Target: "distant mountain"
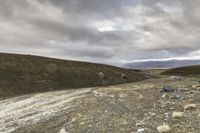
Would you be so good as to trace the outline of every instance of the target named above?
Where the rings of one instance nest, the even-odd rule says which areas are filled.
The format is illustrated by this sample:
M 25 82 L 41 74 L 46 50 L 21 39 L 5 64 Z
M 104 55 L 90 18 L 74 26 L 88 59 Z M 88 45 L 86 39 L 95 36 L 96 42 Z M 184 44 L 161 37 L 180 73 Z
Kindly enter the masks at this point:
M 186 66 L 196 65 L 200 65 L 200 60 L 170 60 L 166 61 L 148 61 L 138 62 L 125 64 L 124 67 L 128 68 L 139 69 L 147 69 L 162 68 L 160 69 L 165 68 L 172 68 Z

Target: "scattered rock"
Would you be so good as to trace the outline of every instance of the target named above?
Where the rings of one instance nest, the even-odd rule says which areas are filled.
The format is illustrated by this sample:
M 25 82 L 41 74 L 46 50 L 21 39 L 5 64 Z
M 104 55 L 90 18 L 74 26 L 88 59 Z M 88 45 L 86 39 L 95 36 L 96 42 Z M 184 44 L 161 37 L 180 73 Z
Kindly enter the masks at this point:
M 161 133 L 166 133 L 170 131 L 171 130 L 169 126 L 167 125 L 162 125 L 158 127 L 157 128 L 158 132 Z
M 173 112 L 172 115 L 173 118 L 178 118 L 183 117 L 183 112 Z
M 171 86 L 164 86 L 163 89 L 164 92 L 173 92 L 174 90 L 175 89 Z
M 189 105 L 185 105 L 184 108 L 185 110 L 189 110 L 194 109 L 196 108 L 196 104 L 187 104 Z

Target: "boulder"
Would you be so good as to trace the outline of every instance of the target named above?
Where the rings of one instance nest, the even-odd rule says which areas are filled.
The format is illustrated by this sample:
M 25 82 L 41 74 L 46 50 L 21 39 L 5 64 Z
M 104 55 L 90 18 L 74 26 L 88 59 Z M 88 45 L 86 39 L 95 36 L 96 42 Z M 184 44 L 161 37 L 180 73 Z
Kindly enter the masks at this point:
M 174 90 L 175 89 L 171 86 L 164 86 L 163 89 L 164 92 L 173 92 Z
M 104 79 L 105 77 L 104 73 L 102 72 L 101 72 L 98 74 L 100 79 Z
M 121 78 L 123 79 L 127 79 L 127 76 L 125 74 L 121 74 Z

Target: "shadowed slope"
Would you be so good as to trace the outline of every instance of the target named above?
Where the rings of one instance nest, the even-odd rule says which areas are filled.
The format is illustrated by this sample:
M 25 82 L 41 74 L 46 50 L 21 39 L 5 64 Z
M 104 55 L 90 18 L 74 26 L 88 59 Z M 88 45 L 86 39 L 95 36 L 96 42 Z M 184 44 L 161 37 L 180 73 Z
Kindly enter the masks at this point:
M 176 68 L 165 71 L 162 73 L 160 74 L 165 75 L 177 75 L 184 76 L 199 75 L 200 73 L 200 65 L 195 65 L 197 66 L 191 66 Z
M 71 61 L 54 59 L 35 56 L 24 55 L 8 54 L 0 54 L 0 97 L 5 97 L 31 93 L 57 90 L 71 88 L 79 88 L 97 86 L 110 85 L 129 82 L 143 80 L 144 78 L 143 74 L 138 72 L 111 66 L 107 65 L 95 64 L 91 63 Z M 99 75 L 100 72 L 103 72 L 105 78 L 100 78 Z M 122 75 L 126 76 L 124 79 Z

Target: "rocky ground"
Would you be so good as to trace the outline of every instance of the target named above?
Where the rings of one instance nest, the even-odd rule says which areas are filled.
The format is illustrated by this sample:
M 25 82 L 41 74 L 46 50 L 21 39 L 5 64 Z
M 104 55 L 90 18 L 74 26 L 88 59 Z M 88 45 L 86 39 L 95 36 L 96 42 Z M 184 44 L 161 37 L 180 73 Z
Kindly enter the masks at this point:
M 172 76 L 162 76 L 156 78 L 138 82 L 107 87 L 86 88 L 84 89 L 61 91 L 27 95 L 8 99 L 0 101 L 0 132 L 7 133 L 13 132 L 20 133 L 44 133 L 42 132 L 51 133 L 99 133 L 103 132 L 118 133 L 154 133 L 161 132 L 182 133 L 200 133 L 200 87 L 199 78 L 174 77 Z

